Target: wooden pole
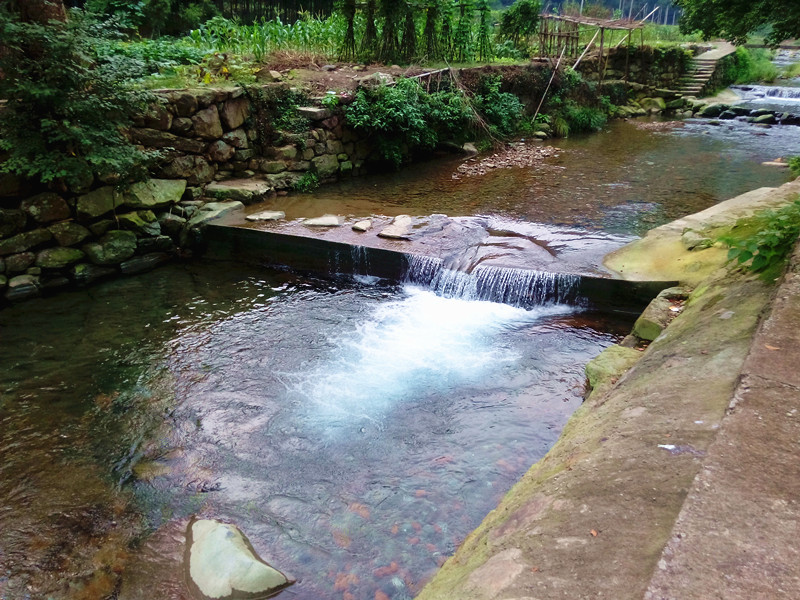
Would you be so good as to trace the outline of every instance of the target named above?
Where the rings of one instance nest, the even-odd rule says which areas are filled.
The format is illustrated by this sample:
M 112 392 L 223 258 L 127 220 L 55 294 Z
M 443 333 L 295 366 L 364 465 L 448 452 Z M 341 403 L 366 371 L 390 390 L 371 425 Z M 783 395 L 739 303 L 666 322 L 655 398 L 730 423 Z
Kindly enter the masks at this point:
M 554 69 L 548 84 L 544 93 L 537 108 L 532 120 L 535 123 L 536 118 L 540 111 L 546 96 L 551 86 L 555 76 L 557 72 L 564 55 L 563 50 Z
M 603 59 L 604 55 L 604 46 L 605 28 L 601 27 L 600 30 L 600 53 L 598 65 L 599 77 L 599 83 L 602 84 L 604 78 L 605 68 Z
M 573 66 L 572 69 L 575 70 L 588 51 L 591 46 L 601 31 L 599 29 L 595 34 Z

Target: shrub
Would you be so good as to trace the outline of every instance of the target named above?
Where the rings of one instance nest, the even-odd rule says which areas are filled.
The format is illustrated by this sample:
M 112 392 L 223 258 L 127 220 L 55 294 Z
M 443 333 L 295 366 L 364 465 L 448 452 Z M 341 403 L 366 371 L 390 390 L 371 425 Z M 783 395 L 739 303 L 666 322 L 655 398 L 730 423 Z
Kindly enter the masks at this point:
M 8 101 L 0 115 L 0 149 L 7 151 L 8 157 L 0 166 L 1 170 L 49 182 L 59 180 L 72 188 L 81 188 L 91 183 L 95 175 L 113 175 L 122 180 L 146 176 L 147 164 L 155 155 L 138 150 L 125 136 L 123 128 L 129 125 L 131 115 L 142 112 L 152 97 L 134 86 L 141 65 L 122 56 L 100 54 L 97 49 L 106 47 L 114 30 L 76 11 L 67 23 L 52 22 L 46 26 L 34 23 L 24 23 L 6 9 L 0 7 L 0 39 L 4 39 L 4 48 L 0 56 L 0 69 L 5 75 L 0 81 L 0 96 Z
M 310 192 L 318 188 L 321 183 L 317 174 L 313 172 L 308 172 L 304 174 L 291 185 L 291 190 L 298 192 Z
M 461 138 L 470 126 L 470 113 L 465 98 L 459 93 L 443 91 L 427 95 L 418 82 L 412 79 L 400 79 L 395 86 L 381 86 L 368 90 L 362 89 L 357 92 L 355 100 L 345 109 L 346 120 L 352 127 L 369 135 L 375 142 L 382 157 L 399 166 L 407 154 L 417 149 L 432 149 L 440 140 Z
M 601 109 L 585 106 L 580 106 L 571 101 L 567 101 L 564 106 L 562 112 L 564 120 L 568 123 L 569 131 L 575 133 L 596 131 L 602 128 L 607 122 L 607 116 Z
M 502 80 L 500 76 L 484 77 L 474 98 L 475 106 L 489 124 L 493 134 L 503 137 L 510 135 L 516 132 L 522 120 L 524 107 L 520 100 L 513 94 L 500 91 Z
M 796 177 L 800 177 L 800 156 L 795 156 L 790 158 L 789 158 L 788 162 L 791 173 Z
M 734 83 L 741 84 L 761 82 L 773 82 L 778 76 L 778 69 L 771 61 L 771 56 L 769 52 L 763 49 L 748 49 L 744 47 L 738 47 L 734 56 L 734 60 L 730 61 L 724 76 L 725 83 Z
M 744 236 L 733 233 L 719 239 L 730 246 L 728 258 L 754 272 L 766 273 L 772 275 L 792 250 L 800 232 L 800 199 L 796 199 L 793 203 L 775 211 L 768 210 L 757 213 L 748 226 L 755 229 L 754 233 Z

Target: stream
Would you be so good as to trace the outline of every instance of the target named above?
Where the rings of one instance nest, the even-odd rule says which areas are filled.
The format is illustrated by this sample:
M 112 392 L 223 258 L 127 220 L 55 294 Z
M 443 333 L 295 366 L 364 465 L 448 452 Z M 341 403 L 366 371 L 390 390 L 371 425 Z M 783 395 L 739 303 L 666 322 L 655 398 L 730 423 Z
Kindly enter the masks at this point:
M 633 316 L 601 314 L 550 301 L 528 308 L 477 300 L 468 293 L 439 295 L 425 286 L 349 277 L 318 279 L 285 271 L 199 261 L 169 265 L 153 272 L 10 307 L 0 317 L 0 599 L 67 598 L 188 599 L 183 580 L 183 532 L 192 514 L 238 524 L 264 559 L 299 581 L 281 595 L 300 600 L 411 599 L 517 480 L 550 449 L 583 396 L 585 363 L 629 332 Z M 715 127 L 700 119 L 654 131 L 635 121 L 610 123 L 601 133 L 556 142 L 561 152 L 537 169 L 499 169 L 482 177 L 453 179 L 454 161 L 437 161 L 388 175 L 366 177 L 283 199 L 288 217 L 327 213 L 484 215 L 524 230 L 561 232 L 563 245 L 579 247 L 583 236 L 599 239 L 605 252 L 652 227 L 760 186 L 777 186 L 788 180 L 788 172 L 760 165 L 778 156 L 800 154 L 800 127 L 757 128 L 738 121 Z

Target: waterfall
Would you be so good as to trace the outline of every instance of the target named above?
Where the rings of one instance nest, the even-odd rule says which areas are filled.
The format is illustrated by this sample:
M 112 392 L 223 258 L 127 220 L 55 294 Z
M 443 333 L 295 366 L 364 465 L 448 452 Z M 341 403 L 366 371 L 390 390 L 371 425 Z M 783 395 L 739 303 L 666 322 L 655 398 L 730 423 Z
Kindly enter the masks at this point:
M 796 100 L 800 100 L 800 88 L 792 87 L 771 87 L 766 89 L 765 96 L 772 98 L 778 98 Z
M 578 305 L 583 304 L 579 291 L 580 277 L 576 275 L 544 272 L 530 270 L 479 265 L 470 272 L 461 271 L 448 268 L 441 259 L 414 255 L 408 255 L 409 264 L 406 276 L 406 282 L 426 287 L 443 297 L 496 302 L 518 307 L 527 307 L 559 303 Z

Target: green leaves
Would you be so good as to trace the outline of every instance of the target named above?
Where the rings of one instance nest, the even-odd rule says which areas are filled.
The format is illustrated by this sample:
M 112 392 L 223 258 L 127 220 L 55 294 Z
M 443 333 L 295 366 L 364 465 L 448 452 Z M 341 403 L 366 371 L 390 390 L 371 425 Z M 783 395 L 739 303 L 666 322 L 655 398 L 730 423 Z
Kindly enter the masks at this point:
M 407 154 L 416 149 L 431 149 L 440 141 L 459 139 L 469 128 L 471 113 L 462 94 L 454 92 L 441 92 L 426 94 L 415 79 L 400 79 L 395 86 L 381 86 L 370 90 L 360 89 L 353 103 L 344 110 L 348 124 L 356 129 L 369 134 L 375 141 L 382 156 L 396 166 L 400 165 Z
M 67 23 L 53 22 L 47 25 L 19 22 L 17 15 L 0 8 L 0 39 L 9 40 L 6 52 L 0 53 L 0 69 L 6 76 L 0 80 L 0 96 L 8 101 L 0 116 L 0 148 L 9 153 L 0 170 L 50 182 L 60 180 L 68 186 L 79 188 L 91 182 L 95 175 L 114 175 L 119 181 L 146 177 L 147 166 L 155 154 L 141 151 L 128 141 L 124 132 L 132 114 L 143 111 L 152 97 L 134 87 L 141 64 L 118 57 L 111 59 L 100 54 L 114 32 L 104 33 L 102 28 L 78 12 Z
M 791 251 L 800 233 L 800 198 L 791 204 L 776 211 L 767 210 L 757 214 L 755 218 L 756 232 L 743 238 L 734 233 L 719 239 L 731 247 L 728 253 L 728 260 L 734 261 L 739 265 L 743 265 L 749 270 L 755 272 L 765 272 L 781 264 L 786 257 Z

